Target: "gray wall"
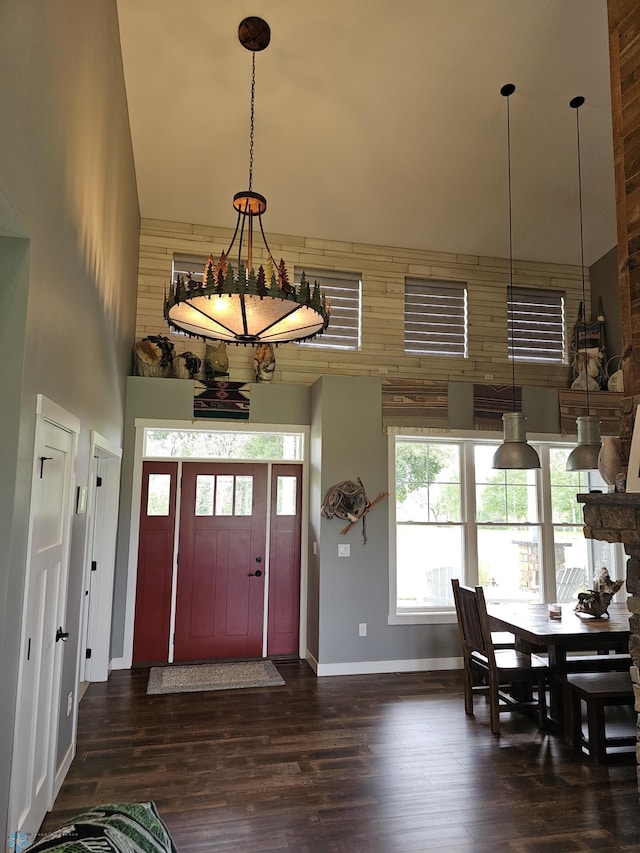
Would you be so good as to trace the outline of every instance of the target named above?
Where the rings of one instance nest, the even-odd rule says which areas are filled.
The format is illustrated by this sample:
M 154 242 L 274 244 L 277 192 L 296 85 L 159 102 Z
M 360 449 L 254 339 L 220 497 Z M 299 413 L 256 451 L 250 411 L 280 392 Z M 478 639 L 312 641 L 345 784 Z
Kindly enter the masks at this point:
M 0 605 L 2 690 L 0 694 L 0 837 L 7 838 L 6 822 L 26 557 L 26 541 L 35 416 L 36 393 L 42 393 L 78 417 L 81 423 L 77 483 L 87 485 L 90 429 L 95 429 L 117 445 L 122 441 L 125 378 L 130 368 L 134 328 L 138 254 L 139 216 L 115 0 L 4 0 L 0 6 L 0 234 L 17 240 L 0 239 L 0 333 L 0 394 L 3 401 L 0 500 L 3 507 L 0 543 Z M 83 516 L 76 516 L 73 522 L 67 624 L 73 635 L 65 648 L 62 696 L 74 688 L 85 535 Z M 61 715 L 59 755 L 70 745 L 72 718 L 66 716 L 66 703 Z M 12 523 L 11 537 L 5 536 L 9 519 Z
M 319 532 L 319 592 L 318 615 L 319 648 L 317 658 L 320 665 L 372 661 L 406 660 L 458 656 L 457 628 L 453 625 L 388 625 L 389 601 L 389 528 L 388 499 L 374 507 L 366 519 L 367 543 L 363 542 L 362 523 L 355 525 L 347 535 L 340 534 L 346 523 L 337 519 L 326 519 L 320 515 L 317 499 L 312 499 L 311 529 Z M 317 402 L 312 429 L 318 437 L 317 458 L 321 459 L 319 497 L 338 481 L 360 477 L 370 500 L 388 489 L 388 446 L 381 422 L 381 383 L 377 378 L 323 376 L 313 389 Z M 337 557 L 338 544 L 349 543 L 351 550 L 349 558 Z M 358 624 L 367 622 L 367 637 L 358 637 Z
M 457 657 L 460 653 L 456 625 L 389 625 L 389 504 L 387 499 L 373 509 L 366 521 L 368 544 L 363 543 L 360 523 L 346 535 L 340 535 L 345 522 L 321 517 L 322 501 L 329 487 L 342 480 L 360 477 L 371 500 L 388 488 L 388 442 L 382 426 L 381 380 L 369 377 L 324 376 L 311 386 L 251 384 L 250 424 L 310 424 L 310 484 L 307 613 L 307 648 L 320 665 Z M 184 380 L 131 377 L 128 381 L 117 567 L 111 655 L 116 658 L 123 656 L 125 603 L 127 594 L 135 418 L 185 420 L 187 427 L 193 416 L 193 382 Z M 525 386 L 523 390 L 523 405 L 529 432 L 558 434 L 560 430 L 557 390 Z M 472 383 L 449 383 L 449 418 L 453 429 L 474 429 Z M 337 557 L 338 543 L 351 544 L 350 558 Z M 358 623 L 367 622 L 367 638 L 358 636 Z M 211 421 L 212 426 L 224 427 L 224 421 Z

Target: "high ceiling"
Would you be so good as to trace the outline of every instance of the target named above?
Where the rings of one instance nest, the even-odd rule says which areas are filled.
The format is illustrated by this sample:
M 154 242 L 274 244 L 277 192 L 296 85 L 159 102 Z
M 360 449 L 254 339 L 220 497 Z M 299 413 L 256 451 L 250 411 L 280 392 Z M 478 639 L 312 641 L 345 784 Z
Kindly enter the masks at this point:
M 256 55 L 255 153 L 253 188 L 269 199 L 264 224 L 267 232 L 467 254 L 507 257 L 508 247 L 506 100 L 498 92 L 509 81 L 518 87 L 510 100 L 513 202 L 513 251 L 516 258 L 564 263 L 580 263 L 576 114 L 567 104 L 579 94 L 587 100 L 579 112 L 582 160 L 585 262 L 591 264 L 613 247 L 616 242 L 606 0 L 243 0 L 118 0 L 124 67 L 142 217 L 233 227 L 232 196 L 248 186 L 251 55 L 236 38 L 239 21 L 253 14 L 264 18 L 271 27 L 271 46 Z

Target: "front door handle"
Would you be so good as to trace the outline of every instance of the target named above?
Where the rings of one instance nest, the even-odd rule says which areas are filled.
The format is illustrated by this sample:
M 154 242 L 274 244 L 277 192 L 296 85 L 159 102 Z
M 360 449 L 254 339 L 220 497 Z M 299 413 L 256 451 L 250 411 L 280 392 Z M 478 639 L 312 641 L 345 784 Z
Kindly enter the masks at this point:
M 69 632 L 64 632 L 60 626 L 56 631 L 56 635 L 55 639 L 57 643 L 60 639 L 61 640 L 66 643 L 69 638 Z
M 263 572 L 259 569 L 253 573 L 249 573 L 248 575 L 249 577 L 253 576 L 257 577 L 261 577 L 262 573 Z

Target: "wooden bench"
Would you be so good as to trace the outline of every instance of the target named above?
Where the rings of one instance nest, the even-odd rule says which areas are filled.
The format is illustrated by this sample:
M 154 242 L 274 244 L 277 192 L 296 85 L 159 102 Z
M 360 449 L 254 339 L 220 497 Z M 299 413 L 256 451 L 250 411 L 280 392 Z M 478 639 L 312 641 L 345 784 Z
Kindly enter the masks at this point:
M 566 661 L 566 671 L 569 673 L 584 673 L 614 671 L 628 673 L 632 663 L 629 653 L 611 653 L 613 654 L 568 655 Z
M 611 706 L 634 705 L 634 694 L 629 672 L 595 672 L 587 673 L 568 674 L 566 680 L 567 701 L 565 702 L 566 722 L 565 733 L 575 749 L 581 752 L 585 747 L 589 756 L 599 763 L 606 762 L 608 746 L 624 746 L 636 744 L 636 735 L 607 737 L 605 722 L 605 708 Z M 585 701 L 587 712 L 587 738 L 584 737 L 582 729 L 582 701 Z

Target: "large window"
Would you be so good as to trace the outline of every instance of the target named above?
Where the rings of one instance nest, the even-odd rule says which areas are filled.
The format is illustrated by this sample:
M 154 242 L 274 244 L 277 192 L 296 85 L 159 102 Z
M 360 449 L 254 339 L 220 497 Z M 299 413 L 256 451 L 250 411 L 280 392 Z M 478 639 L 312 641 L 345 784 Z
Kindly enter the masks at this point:
M 508 309 L 508 318 L 509 334 L 514 360 L 521 361 L 550 362 L 555 363 L 567 361 L 566 348 L 564 294 L 553 290 L 531 289 L 513 287 L 512 299 Z
M 593 578 L 604 565 L 619 577 L 623 562 L 618 547 L 587 541 L 583 535 L 582 508 L 575 495 L 588 489 L 585 474 L 566 471 L 566 460 L 572 448 L 568 445 L 546 443 L 536 444 L 541 460 L 541 471 L 494 470 L 491 463 L 499 442 L 396 436 L 393 440 L 395 479 L 395 540 L 392 546 L 391 613 L 397 615 L 442 612 L 453 608 L 451 581 L 454 577 L 469 585 L 482 584 L 490 601 L 510 602 L 575 601 L 579 591 L 589 588 Z
M 327 330 L 312 340 L 303 342 L 301 346 L 313 348 L 328 348 L 348 350 L 359 350 L 361 342 L 361 276 L 357 273 L 296 267 L 295 272 L 295 282 L 299 283 L 303 271 L 311 287 L 316 281 L 330 302 L 331 317 Z
M 467 356 L 467 287 L 465 282 L 452 282 L 427 279 L 405 278 L 404 328 L 404 349 L 406 353 L 458 357 L 463 358 Z

